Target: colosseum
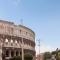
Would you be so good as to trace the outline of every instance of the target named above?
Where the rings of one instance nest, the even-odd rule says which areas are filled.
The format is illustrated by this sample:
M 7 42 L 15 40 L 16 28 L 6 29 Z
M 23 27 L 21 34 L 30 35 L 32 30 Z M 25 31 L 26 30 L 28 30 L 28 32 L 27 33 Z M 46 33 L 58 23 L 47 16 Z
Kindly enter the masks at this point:
M 0 21 L 0 60 L 4 60 L 3 57 L 4 56 L 5 56 L 5 60 L 9 60 L 9 58 L 16 56 L 18 56 L 28 53 L 32 55 L 34 58 L 35 56 L 35 33 L 30 29 L 29 28 L 22 25 L 17 25 L 12 22 L 1 20 Z

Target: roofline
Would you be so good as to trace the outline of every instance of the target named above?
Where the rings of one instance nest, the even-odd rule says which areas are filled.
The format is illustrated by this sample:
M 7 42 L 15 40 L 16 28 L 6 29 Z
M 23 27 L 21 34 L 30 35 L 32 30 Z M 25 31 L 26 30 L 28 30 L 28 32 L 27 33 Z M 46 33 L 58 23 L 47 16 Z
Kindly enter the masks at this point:
M 20 26 L 29 30 L 32 32 L 33 32 L 34 36 L 35 34 L 35 32 L 29 28 L 23 25 L 17 25 Z
M 13 22 L 2 20 L 0 20 L 0 22 L 11 24 L 15 24 Z
M 32 32 L 33 32 L 34 36 L 35 34 L 35 32 L 29 28 L 25 26 L 21 25 L 16 25 L 12 22 L 3 20 L 0 20 L 0 22 L 4 23 L 11 24 L 15 26 L 20 26 L 29 30 Z

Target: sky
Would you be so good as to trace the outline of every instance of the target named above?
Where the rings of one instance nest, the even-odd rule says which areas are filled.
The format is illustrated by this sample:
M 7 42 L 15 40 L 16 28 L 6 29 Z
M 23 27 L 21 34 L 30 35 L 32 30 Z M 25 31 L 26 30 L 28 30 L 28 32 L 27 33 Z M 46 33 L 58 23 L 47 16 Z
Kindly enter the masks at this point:
M 40 38 L 40 44 L 41 42 L 40 47 L 40 52 L 42 53 L 46 51 L 49 51 L 56 50 L 56 48 L 59 48 L 60 50 L 60 0 L 0 0 L 0 19 L 13 22 L 16 24 L 21 24 L 21 20 L 23 20 L 23 25 L 28 27 L 32 29 L 35 33 L 36 39 L 35 38 L 36 42 L 36 50 L 38 55 L 38 49 L 39 49 L 38 45 L 38 41 Z

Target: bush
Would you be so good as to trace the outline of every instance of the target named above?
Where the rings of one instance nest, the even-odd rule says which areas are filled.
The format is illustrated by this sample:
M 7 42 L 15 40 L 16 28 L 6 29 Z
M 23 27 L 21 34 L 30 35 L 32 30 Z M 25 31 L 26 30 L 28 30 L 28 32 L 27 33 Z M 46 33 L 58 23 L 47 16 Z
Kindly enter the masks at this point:
M 22 60 L 21 57 L 22 56 L 16 56 L 10 59 L 11 60 Z
M 24 60 L 33 60 L 33 59 L 32 55 L 28 54 L 25 54 L 24 56 Z M 8 60 L 22 60 L 22 56 L 16 56 L 14 57 Z
M 44 55 L 44 60 L 48 60 L 51 59 L 51 53 L 49 52 L 45 52 Z
M 32 55 L 29 54 L 25 54 L 24 56 L 24 60 L 32 60 L 33 59 Z

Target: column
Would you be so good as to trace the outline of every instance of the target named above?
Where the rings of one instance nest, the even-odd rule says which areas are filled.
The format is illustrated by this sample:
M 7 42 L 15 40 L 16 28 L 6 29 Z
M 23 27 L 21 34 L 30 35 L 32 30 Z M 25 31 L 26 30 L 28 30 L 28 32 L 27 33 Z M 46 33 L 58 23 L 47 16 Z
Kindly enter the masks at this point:
M 18 56 L 20 56 L 20 51 L 18 49 Z
M 14 52 L 14 56 L 16 56 L 16 49 Z
M 11 59 L 11 50 L 9 50 L 9 56 Z
M 0 39 L 0 60 L 2 60 L 2 47 L 3 43 Z
M 20 50 L 18 55 L 20 56 Z
M 2 60 L 2 48 L 0 48 L 0 60 Z

